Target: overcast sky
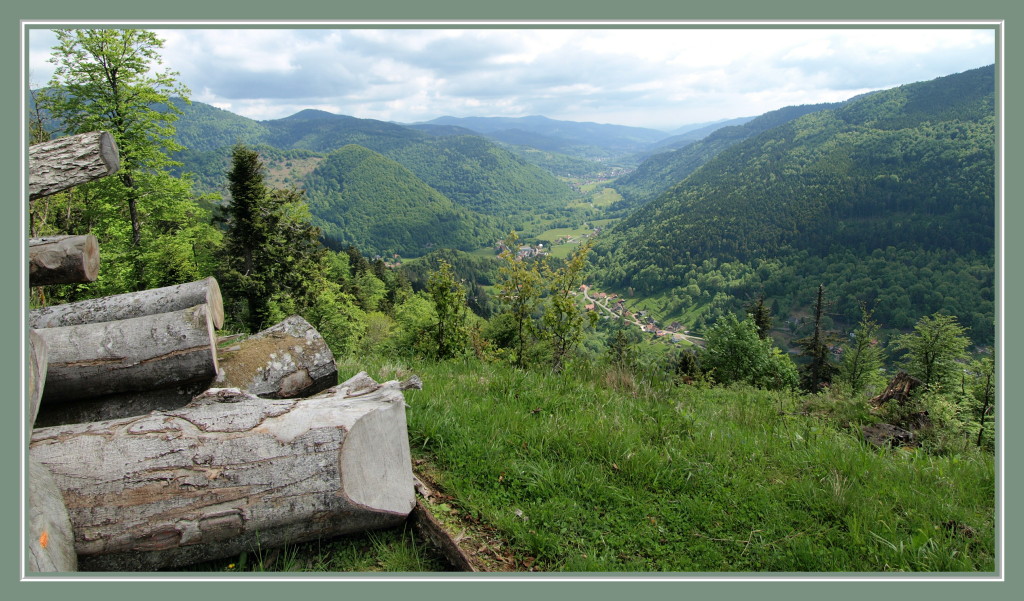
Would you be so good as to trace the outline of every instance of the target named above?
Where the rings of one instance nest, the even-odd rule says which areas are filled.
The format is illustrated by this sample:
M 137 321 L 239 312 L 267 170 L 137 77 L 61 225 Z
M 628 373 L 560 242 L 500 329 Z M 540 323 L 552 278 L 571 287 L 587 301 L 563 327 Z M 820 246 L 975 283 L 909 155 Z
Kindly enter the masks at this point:
M 682 125 L 756 115 L 785 106 L 843 100 L 861 93 L 939 77 L 995 62 L 995 37 L 992 29 L 665 29 L 162 29 L 164 66 L 178 72 L 195 99 L 258 120 L 282 118 L 309 107 L 357 117 L 410 123 L 444 116 L 545 116 L 556 119 L 622 124 L 668 130 Z M 29 29 L 29 82 L 34 88 L 49 83 L 53 67 L 46 61 L 56 38 L 49 30 Z

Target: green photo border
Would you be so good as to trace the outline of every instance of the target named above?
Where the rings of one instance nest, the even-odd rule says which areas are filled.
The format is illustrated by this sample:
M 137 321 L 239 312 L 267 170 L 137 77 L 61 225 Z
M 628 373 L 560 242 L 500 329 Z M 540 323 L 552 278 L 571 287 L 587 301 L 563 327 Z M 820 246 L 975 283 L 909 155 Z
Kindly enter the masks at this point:
M 996 560 L 1005 566 L 1004 582 L 937 581 L 899 582 L 851 582 L 869 577 L 779 578 L 777 582 L 754 582 L 744 576 L 710 575 L 714 582 L 672 574 L 672 581 L 658 581 L 653 573 L 640 582 L 623 575 L 549 576 L 515 575 L 501 579 L 462 577 L 439 579 L 417 576 L 414 582 L 395 575 L 372 581 L 236 581 L 225 578 L 196 582 L 170 575 L 171 581 L 110 581 L 102 577 L 88 578 L 97 582 L 22 579 L 22 492 L 19 485 L 25 429 L 21 411 L 22 346 L 25 279 L 20 259 L 26 236 L 22 194 L 13 190 L 22 177 L 23 136 L 21 119 L 22 21 L 61 20 L 77 24 L 86 22 L 219 21 L 370 21 L 428 26 L 437 22 L 494 21 L 493 26 L 508 26 L 509 22 L 528 27 L 539 22 L 568 21 L 565 26 L 585 27 L 584 22 L 605 26 L 641 21 L 662 25 L 674 21 L 732 24 L 740 20 L 758 27 L 780 26 L 780 22 L 841 21 L 843 25 L 898 20 L 938 22 L 997 21 L 1017 23 L 1015 12 L 1006 1 L 902 3 L 867 0 L 833 7 L 806 0 L 786 0 L 770 3 L 747 0 L 691 6 L 659 0 L 635 0 L 631 2 L 524 0 L 496 5 L 464 0 L 438 0 L 428 3 L 409 0 L 369 3 L 330 3 L 325 0 L 295 0 L 285 3 L 262 0 L 240 3 L 181 0 L 163 5 L 128 2 L 54 0 L 36 5 L 4 6 L 9 47 L 4 57 L 5 77 L 20 83 L 2 97 L 11 117 L 2 121 L 6 180 L 15 197 L 2 204 L 4 233 L 0 237 L 8 251 L 2 264 L 5 281 L 21 278 L 21 287 L 8 283 L 0 300 L 6 318 L 0 322 L 0 362 L 10 388 L 16 388 L 18 401 L 8 401 L 6 423 L 15 423 L 2 438 L 5 472 L 11 482 L 3 496 L 3 563 L 17 598 L 105 598 L 111 595 L 143 595 L 146 599 L 179 597 L 182 593 L 255 595 L 259 599 L 276 597 L 302 584 L 301 594 L 358 595 L 393 598 L 456 597 L 509 597 L 536 593 L 523 585 L 538 584 L 545 594 L 617 598 L 627 591 L 622 587 L 640 586 L 644 593 L 772 597 L 819 596 L 861 598 L 864 594 L 913 595 L 925 594 L 943 599 L 982 594 L 987 598 L 1012 598 L 1016 577 L 1013 551 L 1017 519 L 1001 520 L 1003 548 Z M 997 238 L 1002 273 L 1001 302 L 997 301 L 997 313 L 1003 315 L 1001 333 L 997 330 L 997 347 L 1001 352 L 1001 392 L 1010 388 L 1013 354 L 1007 342 L 1021 328 L 1012 315 L 1006 315 L 1007 299 L 1019 297 L 1019 285 L 1010 275 L 1006 258 L 1020 256 L 1020 240 Z M 1004 492 L 1004 507 L 1012 508 L 1020 493 L 1009 458 L 1018 457 L 1020 443 L 1004 435 L 1001 460 L 996 459 Z M 1013 118 L 1009 120 L 1003 141 L 1004 163 L 1010 167 L 1001 177 L 1003 198 L 1014 185 L 1013 158 L 1018 156 Z M 1020 82 L 1010 75 L 1016 55 L 1003 53 L 1006 46 L 997 47 L 997 75 L 1002 68 L 1007 81 L 1004 97 L 1016 97 Z M 1007 203 L 1000 218 L 1003 232 L 1018 209 Z M 1011 394 L 1003 396 L 1003 405 L 1012 419 L 1014 409 Z M 1003 412 L 1003 433 L 1010 432 Z M 983 586 L 981 591 L 964 587 Z

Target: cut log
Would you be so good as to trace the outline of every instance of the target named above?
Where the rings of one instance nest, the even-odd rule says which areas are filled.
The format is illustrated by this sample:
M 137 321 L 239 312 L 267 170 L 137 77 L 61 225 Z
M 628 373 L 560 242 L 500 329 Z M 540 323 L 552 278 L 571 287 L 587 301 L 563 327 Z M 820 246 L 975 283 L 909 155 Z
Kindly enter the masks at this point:
M 220 352 L 218 357 L 220 370 L 217 380 L 217 387 L 235 387 L 264 398 L 295 398 L 311 396 L 337 383 L 338 377 L 334 356 L 319 332 L 303 318 L 297 315 L 289 317 L 280 323 Z
M 263 399 L 232 389 L 212 389 L 181 410 L 155 413 L 142 417 L 34 430 L 29 452 L 52 471 L 65 499 L 74 532 L 80 570 L 151 570 L 234 556 L 242 552 L 402 524 L 415 505 L 403 396 L 398 381 L 354 390 L 347 382 L 309 399 Z
M 94 281 L 98 275 L 99 263 L 99 247 L 95 236 L 88 234 L 75 236 L 58 236 L 29 239 L 29 278 L 31 286 L 72 283 L 81 283 Z
M 35 330 L 46 341 L 49 360 L 42 403 L 88 398 L 118 392 L 139 391 L 198 381 L 210 381 L 217 374 L 216 338 L 209 312 L 205 304 L 189 309 L 116 321 Z
M 28 569 L 32 572 L 73 572 L 77 570 L 77 558 L 74 547 L 74 539 L 70 519 L 59 488 L 50 470 L 30 455 L 28 480 L 29 496 L 29 548 Z
M 29 344 L 28 369 L 28 400 L 27 415 L 29 428 L 33 426 L 37 417 L 44 386 L 48 364 L 48 355 L 45 341 L 35 332 L 30 330 L 28 338 Z
M 118 148 L 112 135 L 104 131 L 99 131 L 60 138 L 34 145 L 29 148 L 29 182 L 28 187 L 30 200 L 54 194 L 63 190 L 110 175 L 118 171 L 120 164 Z
M 77 400 L 73 402 L 48 402 L 42 404 L 35 421 L 35 427 L 47 427 L 126 418 L 144 415 L 154 411 L 162 411 L 182 408 L 210 387 L 211 381 L 204 380 L 197 382 L 188 382 L 160 388 L 154 388 L 142 391 L 130 391 Z
M 207 304 L 215 328 L 222 328 L 224 316 L 222 297 L 216 278 L 210 277 L 205 279 L 173 286 L 158 288 L 51 306 L 30 311 L 29 324 L 31 328 L 50 328 L 120 320 L 176 311 L 202 304 Z

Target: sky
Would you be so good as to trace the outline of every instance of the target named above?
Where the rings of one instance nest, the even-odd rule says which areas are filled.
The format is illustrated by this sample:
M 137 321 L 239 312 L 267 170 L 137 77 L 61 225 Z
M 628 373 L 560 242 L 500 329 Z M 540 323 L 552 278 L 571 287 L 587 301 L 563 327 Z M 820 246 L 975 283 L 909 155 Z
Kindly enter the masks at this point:
M 280 28 L 154 29 L 164 41 L 162 66 L 179 73 L 179 80 L 191 89 L 191 98 L 258 120 L 283 118 L 308 107 L 356 117 L 408 123 L 427 121 L 442 116 L 516 117 L 538 115 L 563 120 L 619 124 L 670 131 L 680 126 L 757 115 L 786 106 L 841 101 L 861 93 L 944 76 L 996 62 L 994 30 L 932 27 L 923 29 L 850 29 L 820 28 L 778 29 L 638 28 L 566 29 L 527 28 L 519 29 L 284 29 Z M 56 38 L 48 29 L 28 29 L 28 82 L 33 88 L 48 84 L 54 68 L 47 60 Z

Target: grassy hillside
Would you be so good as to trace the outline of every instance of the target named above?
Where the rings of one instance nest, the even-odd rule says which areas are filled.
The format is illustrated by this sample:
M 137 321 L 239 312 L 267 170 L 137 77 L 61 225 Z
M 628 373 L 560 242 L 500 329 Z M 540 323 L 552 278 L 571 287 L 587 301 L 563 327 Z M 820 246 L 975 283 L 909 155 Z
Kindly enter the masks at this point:
M 470 361 L 438 364 L 375 364 L 380 378 L 404 377 L 412 370 L 424 379 L 424 390 L 407 393 L 412 448 L 435 466 L 437 479 L 461 515 L 496 527 L 521 563 L 543 571 L 771 571 L 794 572 L 851 571 L 992 571 L 994 567 L 994 468 L 991 457 L 969 450 L 956 457 L 929 457 L 917 451 L 880 452 L 862 441 L 855 423 L 865 416 L 849 406 L 834 406 L 821 413 L 794 397 L 749 389 L 698 389 L 597 369 L 584 369 L 562 377 Z M 351 371 L 367 368 L 363 360 L 339 367 Z

